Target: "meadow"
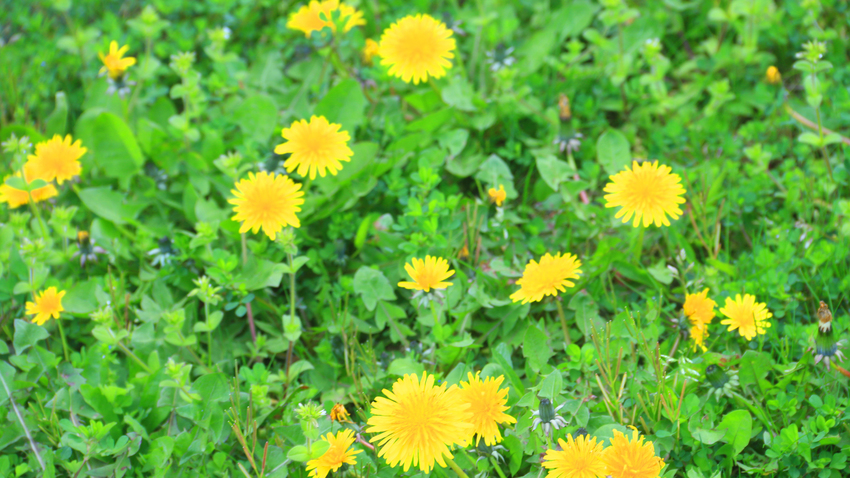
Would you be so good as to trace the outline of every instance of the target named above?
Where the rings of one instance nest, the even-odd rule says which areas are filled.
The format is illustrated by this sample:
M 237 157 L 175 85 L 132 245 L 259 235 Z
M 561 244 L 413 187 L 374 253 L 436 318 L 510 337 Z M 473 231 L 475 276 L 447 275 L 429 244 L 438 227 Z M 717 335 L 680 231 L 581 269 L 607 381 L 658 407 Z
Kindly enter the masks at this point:
M 202 0 L 38 0 L 4 3 L 0 35 L 0 477 L 333 477 L 724 478 L 753 476 L 839 478 L 850 475 L 849 366 L 846 362 L 850 291 L 850 4 L 839 0 Z

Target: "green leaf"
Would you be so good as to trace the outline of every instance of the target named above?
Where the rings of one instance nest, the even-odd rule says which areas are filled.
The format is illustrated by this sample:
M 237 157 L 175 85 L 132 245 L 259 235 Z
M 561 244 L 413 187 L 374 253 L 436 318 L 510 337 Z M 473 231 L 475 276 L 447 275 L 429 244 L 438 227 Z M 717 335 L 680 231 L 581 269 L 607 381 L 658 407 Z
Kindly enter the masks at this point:
M 439 136 L 438 141 L 441 147 L 447 150 L 451 156 L 457 156 L 463 150 L 467 143 L 469 136 L 469 131 L 464 129 L 455 129 Z
M 804 132 L 798 136 L 798 140 L 803 143 L 805 143 L 817 147 L 821 147 L 822 143 L 821 138 L 817 135 L 813 133 L 809 132 Z
M 364 123 L 364 112 L 367 105 L 367 101 L 358 82 L 353 79 L 346 79 L 333 87 L 317 105 L 314 114 L 324 116 L 330 123 L 338 123 L 342 125 L 341 131 L 347 131 L 353 139 L 356 129 Z
M 309 361 L 305 360 L 299 360 L 291 365 L 287 377 L 287 382 L 291 383 L 302 373 L 309 370 L 313 370 L 315 367 Z
M 654 278 L 659 282 L 665 285 L 669 285 L 673 280 L 673 274 L 671 270 L 667 267 L 664 260 L 661 260 L 648 269 L 647 267 L 647 272 Z
M 611 129 L 600 135 L 597 141 L 597 158 L 600 164 L 609 175 L 615 174 L 623 170 L 632 160 L 629 143 L 625 136 L 618 130 Z
M 563 379 L 560 370 L 556 369 L 548 374 L 539 385 L 539 391 L 538 396 L 552 400 L 553 400 L 563 391 Z
M 259 259 L 253 262 L 253 266 L 244 268 L 240 277 L 245 281 L 246 290 L 252 291 L 269 287 L 279 287 L 284 274 L 289 270 L 288 265 L 281 263 L 276 263 L 262 259 Z
M 492 355 L 493 360 L 502 367 L 503 370 L 511 382 L 512 385 L 520 395 L 525 395 L 525 388 L 517 373 L 513 368 L 510 358 L 511 353 L 508 348 L 507 344 L 503 342 L 496 346 L 495 352 Z
M 223 401 L 230 399 L 230 388 L 227 377 L 222 373 L 212 373 L 200 377 L 193 383 L 192 388 L 200 395 L 202 400 L 206 403 Z
M 415 360 L 409 357 L 394 359 L 390 364 L 387 370 L 387 374 L 392 375 L 403 376 L 409 374 L 421 375 L 424 370 L 424 364 L 420 361 Z
M 547 344 L 548 339 L 547 335 L 533 324 L 529 324 L 524 336 L 523 343 L 523 354 L 529 361 L 528 365 L 534 372 L 539 372 L 542 366 L 546 364 L 553 353 L 551 349 Z
M 471 86 L 466 79 L 459 76 L 455 76 L 450 81 L 449 85 L 443 88 L 440 95 L 445 103 L 461 111 L 474 111 L 477 109 L 472 101 L 475 94 Z
M 49 333 L 42 326 L 19 319 L 15 319 L 14 324 L 15 331 L 13 344 L 16 351 L 16 355 L 20 355 L 28 348 L 36 345 L 36 343 L 49 337 Z
M 274 100 L 270 97 L 263 95 L 256 95 L 245 99 L 233 113 L 233 120 L 240 128 L 244 136 L 262 144 L 266 144 L 273 135 L 278 125 L 278 109 Z
M 558 191 L 560 183 L 570 180 L 575 172 L 567 162 L 557 159 L 554 155 L 546 153 L 546 154 L 535 155 L 537 168 L 544 182 L 555 191 Z
M 375 309 L 378 300 L 395 300 L 395 294 L 392 286 L 384 274 L 380 271 L 363 265 L 355 274 L 354 279 L 354 290 L 362 299 L 368 310 L 371 311 Z
M 117 192 L 113 191 L 110 187 L 105 186 L 103 187 L 89 188 L 83 189 L 78 192 L 78 196 L 85 206 L 93 213 L 102 218 L 120 225 L 126 224 L 130 220 L 134 218 L 135 214 L 132 209 L 124 204 L 125 196 Z
M 90 155 L 95 164 L 101 168 L 107 177 L 118 178 L 123 185 L 128 185 L 131 177 L 139 171 L 144 162 L 143 154 L 132 132 L 124 120 L 115 114 L 98 110 L 84 112 L 77 122 L 76 128 L 77 136 L 90 151 L 84 158 Z
M 293 447 L 288 451 L 287 456 L 288 459 L 297 462 L 305 462 L 311 459 L 310 453 L 306 447 L 302 445 L 298 445 Z
M 742 452 L 749 443 L 752 430 L 752 418 L 748 410 L 740 409 L 727 413 L 717 427 L 718 431 L 726 430 L 722 440 L 727 443 L 733 446 L 736 456 Z
M 14 367 L 13 367 L 4 361 L 0 363 L 0 406 L 4 405 L 9 398 L 11 393 L 15 391 L 14 383 L 15 371 Z
M 29 191 L 29 186 L 23 178 L 19 176 L 9 176 L 5 181 L 6 185 L 12 188 L 23 191 Z
M 65 135 L 67 130 L 68 108 L 67 96 L 64 92 L 60 91 L 55 94 L 55 106 L 54 110 L 45 120 L 45 129 L 48 136 L 59 135 Z

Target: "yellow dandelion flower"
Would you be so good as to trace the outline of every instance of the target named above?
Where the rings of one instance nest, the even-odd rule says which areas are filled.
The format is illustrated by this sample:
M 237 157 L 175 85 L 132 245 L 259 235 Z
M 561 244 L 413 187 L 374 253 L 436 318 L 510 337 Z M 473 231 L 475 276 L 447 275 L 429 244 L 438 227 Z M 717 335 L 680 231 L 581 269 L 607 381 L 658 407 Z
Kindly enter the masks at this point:
M 472 417 L 467 404 L 463 402 L 456 386 L 447 387 L 446 383 L 434 386 L 435 377 L 424 371 L 421 378 L 410 373 L 394 383 L 391 391 L 383 390 L 385 396 L 377 397 L 372 404 L 372 416 L 367 422 L 366 432 L 378 434 L 373 438 L 380 448 L 378 453 L 392 468 L 402 464 L 405 473 L 414 465 L 427 474 L 437 464 L 446 467 L 445 458 L 453 458 L 449 448 L 454 444 L 463 445 L 473 432 Z
M 510 407 L 506 405 L 509 388 L 499 388 L 504 380 L 504 375 L 497 378 L 489 377 L 482 381 L 479 373 L 474 374 L 468 372 L 468 382 L 460 381 L 460 396 L 463 403 L 469 404 L 469 410 L 472 414 L 473 431 L 476 445 L 483 438 L 486 445 L 491 446 L 495 445 L 502 441 L 502 436 L 497 425 L 507 423 L 516 423 L 516 418 L 504 413 Z
M 27 191 L 9 186 L 5 181 L 11 177 L 11 175 L 4 177 L 4 183 L 0 185 L 0 203 L 7 203 L 12 209 L 25 205 L 29 202 L 29 196 Z M 35 203 L 41 202 L 56 196 L 58 192 L 56 188 L 51 182 L 46 185 L 30 192 Z M 39 179 L 43 179 L 34 174 L 31 166 L 28 163 L 24 168 L 26 174 L 25 179 L 29 182 Z M 21 177 L 20 171 L 13 176 Z
M 366 39 L 364 47 L 362 51 L 362 56 L 365 63 L 371 65 L 374 56 L 378 55 L 379 51 L 379 44 L 375 40 L 371 39 Z
M 296 121 L 288 128 L 283 129 L 281 135 L 287 141 L 275 147 L 275 153 L 282 154 L 291 153 L 290 157 L 284 162 L 285 169 L 290 173 L 297 169 L 297 173 L 303 177 L 309 175 L 309 179 L 315 179 L 317 171 L 321 177 L 325 177 L 328 171 L 335 176 L 342 167 L 341 161 L 349 162 L 353 152 L 347 145 L 350 138 L 348 131 L 340 131 L 341 124 L 329 123 L 324 116 L 311 116 L 309 123 L 305 120 Z
M 707 324 L 703 323 L 695 323 L 690 328 L 690 334 L 692 342 L 692 349 L 695 353 L 698 348 L 705 352 L 707 351 L 707 347 L 705 346 L 705 342 L 709 335 L 708 330 Z
M 450 277 L 455 273 L 449 267 L 448 261 L 445 258 L 433 257 L 427 254 L 424 260 L 416 258 L 411 259 L 410 263 L 405 264 L 405 270 L 414 282 L 403 281 L 398 283 L 398 286 L 404 288 L 422 290 L 427 293 L 432 289 L 444 289 L 454 284 L 442 281 Z
M 606 208 L 621 207 L 615 217 L 623 217 L 623 222 L 627 224 L 634 214 L 634 227 L 638 227 L 641 223 L 641 218 L 645 228 L 654 223 L 657 227 L 670 225 L 667 214 L 676 220 L 683 212 L 678 206 L 686 201 L 683 197 L 685 190 L 680 183 L 681 179 L 678 174 L 671 174 L 672 169 L 664 165 L 659 166 L 657 161 L 638 163 L 634 161 L 631 169 L 627 168 L 623 171 L 610 177 L 611 181 L 606 185 L 604 192 L 611 193 L 605 196 Z
M 706 296 L 710 290 L 707 288 L 701 292 L 694 294 L 687 294 L 685 302 L 683 306 L 683 312 L 692 324 L 709 324 L 715 316 L 714 308 L 716 307 L 716 302 Z
M 562 438 L 558 440 L 561 450 L 549 449 L 546 453 L 542 466 L 548 469 L 547 478 L 601 478 L 606 476 L 604 464 L 602 460 L 603 450 L 603 444 L 597 442 L 595 437 L 589 438 L 586 434 L 574 439 L 572 435 L 568 434 L 566 443 Z
M 582 264 L 575 255 L 568 253 L 562 256 L 559 252 L 553 256 L 547 252 L 538 262 L 530 260 L 525 269 L 522 277 L 516 283 L 522 287 L 509 297 L 515 302 L 522 301 L 523 304 L 542 300 L 546 296 L 556 296 L 559 292 L 564 292 L 567 288 L 576 285 L 572 281 L 578 278 L 582 272 L 580 268 Z
M 353 430 L 345 429 L 338 432 L 336 436 L 330 433 L 321 439 L 331 444 L 325 453 L 316 459 L 308 461 L 306 469 L 311 477 L 324 478 L 331 472 L 336 472 L 343 464 L 356 465 L 356 459 L 355 455 L 361 453 L 363 450 L 349 450 L 350 446 L 354 443 L 355 439 Z
M 236 183 L 236 189 L 231 191 L 235 197 L 227 201 L 235 206 L 233 220 L 242 223 L 240 234 L 251 230 L 256 234 L 261 227 L 271 240 L 275 239 L 277 233 L 285 226 L 301 227 L 296 213 L 301 211 L 300 205 L 304 202 L 304 193 L 301 189 L 301 184 L 293 182 L 291 178 L 273 173 L 261 172 L 257 174 L 249 173 L 249 179 L 243 179 Z
M 320 31 L 326 26 L 335 32 L 336 26 L 332 19 L 333 13 L 338 11 L 340 20 L 344 22 L 344 32 L 347 32 L 357 26 L 365 25 L 365 20 L 361 12 L 350 6 L 340 3 L 339 0 L 326 0 L 322 1 L 312 0 L 308 5 L 304 5 L 296 12 L 291 15 L 287 23 L 288 28 L 304 32 L 306 37 L 309 37 L 313 31 Z
M 490 188 L 488 191 L 488 195 L 491 201 L 495 203 L 499 207 L 501 207 L 506 198 L 506 192 L 503 185 L 501 183 L 498 189 L 494 188 Z
M 34 315 L 33 322 L 41 326 L 51 318 L 58 319 L 61 313 L 64 309 L 61 303 L 62 297 L 67 293 L 64 291 L 57 291 L 57 287 L 50 287 L 35 296 L 35 302 L 26 302 L 26 315 Z
M 774 66 L 769 66 L 766 72 L 766 81 L 771 84 L 779 84 L 781 81 L 781 75 L 778 69 Z
M 28 155 L 28 162 L 34 175 L 47 181 L 56 180 L 60 185 L 65 181 L 79 175 L 82 169 L 79 160 L 88 150 L 82 146 L 81 140 L 73 141 L 71 135 L 67 135 L 64 139 L 58 134 L 51 139 L 35 145 L 35 155 Z
M 457 46 L 451 32 L 444 23 L 426 14 L 405 17 L 395 23 L 383 32 L 378 53 L 382 58 L 381 64 L 389 66 L 389 75 L 401 78 L 404 82 L 417 84 L 421 81 L 427 81 L 429 77 L 441 78 L 451 66 L 449 59 L 455 58 L 453 52 Z
M 766 307 L 766 303 L 756 303 L 756 298 L 752 295 L 746 293 L 743 297 L 739 294 L 737 294 L 734 301 L 727 296 L 725 306 L 719 311 L 728 318 L 721 321 L 721 324 L 729 326 L 727 331 L 733 331 L 737 329 L 742 337 L 751 340 L 758 335 L 764 334 L 767 328 L 770 328 L 772 324 L 767 320 L 774 316 Z
M 104 65 L 100 71 L 101 75 L 107 72 L 111 79 L 116 79 L 122 76 L 129 67 L 136 64 L 136 59 L 133 57 L 122 57 L 129 49 L 128 45 L 123 46 L 119 49 L 117 41 L 111 41 L 109 51 L 106 55 L 100 52 L 97 54 Z
M 344 406 L 340 403 L 336 403 L 333 407 L 330 413 L 330 417 L 332 421 L 345 422 L 350 422 L 348 413 Z
M 639 436 L 638 430 L 633 430 L 631 440 L 618 430 L 614 430 L 610 446 L 604 450 L 602 458 L 606 470 L 605 474 L 618 478 L 658 478 L 665 464 L 663 460 L 655 455 L 653 442 L 644 442 L 644 437 Z

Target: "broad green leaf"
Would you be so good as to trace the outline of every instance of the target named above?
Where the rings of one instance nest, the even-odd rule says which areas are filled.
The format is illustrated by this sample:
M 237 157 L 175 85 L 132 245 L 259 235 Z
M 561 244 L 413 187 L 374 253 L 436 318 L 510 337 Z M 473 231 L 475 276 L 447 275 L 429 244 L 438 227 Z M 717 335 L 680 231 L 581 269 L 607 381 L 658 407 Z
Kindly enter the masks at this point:
M 547 343 L 548 339 L 547 335 L 533 324 L 529 324 L 524 336 L 523 343 L 523 355 L 528 359 L 530 368 L 536 372 L 540 371 L 541 367 L 547 363 L 553 352 Z
M 460 111 L 474 111 L 477 109 L 472 101 L 475 95 L 471 85 L 463 78 L 459 76 L 454 76 L 450 81 L 450 83 L 442 89 L 441 94 L 443 100 L 448 105 Z
M 324 116 L 329 122 L 342 124 L 341 131 L 346 131 L 353 138 L 357 128 L 363 124 L 364 118 L 364 112 L 367 105 L 367 101 L 358 82 L 353 79 L 346 79 L 334 86 L 322 99 L 315 108 L 315 115 Z
M 395 300 L 395 294 L 392 286 L 382 271 L 365 266 L 361 266 L 354 275 L 354 292 L 361 296 L 367 309 L 371 311 L 375 309 L 378 300 Z
M 421 361 L 417 361 L 409 357 L 394 359 L 390 364 L 386 372 L 391 375 L 403 376 L 409 374 L 421 375 L 424 370 L 424 365 Z
M 266 144 L 272 137 L 278 124 L 278 108 L 274 100 L 270 97 L 263 95 L 256 95 L 245 99 L 233 113 L 233 119 L 240 128 L 244 136 L 250 138 L 259 143 Z
M 553 400 L 563 391 L 563 379 L 560 370 L 555 369 L 545 377 L 539 385 L 538 389 L 539 391 L 538 396 L 552 400 Z
M 48 136 L 59 135 L 64 136 L 67 130 L 68 108 L 67 96 L 64 92 L 60 91 L 55 94 L 55 106 L 54 110 L 45 120 L 45 129 Z
M 28 348 L 36 345 L 36 343 L 49 337 L 49 334 L 44 327 L 26 321 L 21 319 L 15 319 L 14 324 L 15 331 L 13 344 L 17 355 L 21 354 Z
M 86 111 L 77 122 L 76 128 L 77 138 L 82 140 L 83 145 L 89 149 L 87 156 L 91 155 L 90 160 L 100 168 L 106 176 L 119 179 L 124 186 L 128 185 L 131 177 L 139 171 L 144 162 L 143 154 L 132 132 L 122 118 L 112 113 L 99 110 Z
M 136 215 L 125 204 L 125 196 L 105 186 L 101 187 L 81 189 L 78 193 L 80 199 L 87 208 L 96 215 L 120 225 L 127 223 L 127 219 L 132 219 Z
M 752 418 L 748 410 L 739 409 L 730 412 L 724 416 L 723 420 L 715 427 L 720 431 L 726 431 L 722 440 L 727 443 L 733 446 L 736 456 L 742 452 L 749 443 L 752 430 Z
M 193 383 L 192 388 L 200 395 L 202 400 L 206 403 L 223 401 L 230 399 L 230 386 L 227 377 L 222 373 L 212 373 L 200 377 Z
M 555 191 L 558 191 L 560 183 L 570 180 L 575 172 L 567 162 L 557 159 L 553 154 L 544 153 L 535 155 L 537 168 L 541 177 L 547 185 Z
M 597 158 L 600 164 L 609 175 L 615 174 L 621 171 L 627 166 L 631 164 L 632 160 L 629 143 L 625 136 L 617 130 L 611 129 L 600 135 L 597 141 Z

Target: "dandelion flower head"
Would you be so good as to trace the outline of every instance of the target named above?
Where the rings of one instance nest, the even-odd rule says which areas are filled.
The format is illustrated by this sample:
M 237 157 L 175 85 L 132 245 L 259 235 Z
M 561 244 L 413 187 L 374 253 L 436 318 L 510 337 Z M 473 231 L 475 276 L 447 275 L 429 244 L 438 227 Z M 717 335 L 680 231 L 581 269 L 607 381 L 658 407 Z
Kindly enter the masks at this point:
M 667 215 L 676 220 L 682 213 L 679 205 L 684 203 L 685 190 L 678 174 L 671 174 L 672 169 L 664 165 L 659 165 L 657 161 L 639 163 L 635 161 L 632 166 L 610 177 L 610 181 L 603 190 L 608 193 L 605 197 L 607 208 L 620 207 L 615 217 L 622 218 L 625 224 L 634 217 L 633 225 L 647 227 L 654 223 L 657 227 L 670 225 Z
M 379 44 L 375 40 L 371 39 L 366 39 L 364 47 L 362 51 L 362 56 L 365 63 L 371 65 L 373 57 L 379 54 Z
M 333 21 L 333 16 L 334 12 L 338 12 L 340 20 L 344 23 L 344 32 L 348 32 L 355 27 L 364 25 L 365 21 L 361 12 L 350 6 L 340 3 L 339 0 L 325 0 L 323 1 L 311 0 L 309 4 L 303 6 L 296 12 L 291 15 L 287 23 L 288 28 L 303 31 L 308 38 L 313 31 L 320 31 L 326 26 L 330 28 L 335 32 L 337 27 Z
M 566 441 L 562 439 L 557 440 L 562 450 L 550 449 L 546 452 L 542 466 L 549 470 L 545 478 L 601 478 L 606 476 L 604 464 L 602 460 L 603 450 L 603 444 L 597 442 L 595 437 L 590 438 L 586 434 L 574 439 L 572 435 L 568 433 Z
M 343 464 L 356 465 L 356 459 L 355 455 L 361 453 L 363 450 L 351 450 L 350 447 L 355 441 L 354 432 L 350 429 L 343 429 L 335 435 L 328 433 L 322 440 L 328 442 L 330 446 L 325 453 L 316 459 L 308 461 L 306 469 L 311 477 L 324 478 L 331 472 L 336 472 Z
M 240 234 L 251 230 L 255 234 L 261 229 L 272 241 L 281 229 L 286 226 L 300 227 L 300 222 L 296 213 L 301 211 L 300 205 L 304 202 L 301 185 L 294 182 L 287 176 L 279 175 L 275 173 L 261 172 L 257 174 L 251 172 L 248 179 L 243 179 L 236 183 L 235 189 L 231 191 L 235 197 L 227 201 L 235 206 L 233 220 L 242 223 Z
M 380 42 L 379 54 L 382 58 L 381 64 L 389 67 L 388 74 L 400 78 L 405 82 L 417 84 L 427 81 L 430 77 L 439 78 L 445 76 L 446 70 L 451 67 L 450 59 L 454 58 L 456 44 L 451 31 L 444 23 L 426 14 L 403 17 L 383 32 Z
M 749 294 L 742 296 L 738 293 L 733 301 L 730 297 L 726 298 L 725 306 L 719 311 L 728 318 L 723 320 L 722 319 L 721 324 L 729 326 L 727 331 L 733 331 L 737 329 L 740 335 L 750 341 L 757 336 L 765 333 L 767 328 L 771 328 L 771 323 L 767 320 L 774 315 L 766 308 L 766 303 L 757 303 L 755 297 Z
M 315 179 L 317 171 L 321 177 L 325 177 L 328 171 L 335 176 L 342 167 L 341 161 L 349 162 L 353 152 L 347 145 L 350 138 L 349 133 L 345 131 L 340 131 L 341 124 L 329 123 L 324 116 L 311 116 L 310 121 L 302 120 L 293 122 L 290 128 L 284 128 L 281 134 L 286 141 L 275 148 L 275 153 L 282 155 L 288 153 L 292 154 L 284 163 L 284 168 L 291 173 L 297 169 L 297 173 L 303 177 L 309 176 L 310 179 Z
M 530 260 L 525 269 L 522 277 L 516 283 L 522 287 L 509 297 L 515 302 L 522 301 L 523 304 L 542 300 L 546 295 L 555 296 L 560 292 L 564 292 L 567 288 L 576 285 L 572 281 L 578 278 L 581 273 L 581 263 L 576 256 L 569 253 L 562 255 L 558 252 L 553 256 L 548 252 L 538 262 Z
M 26 190 L 18 189 L 6 184 L 6 180 L 13 176 L 10 175 L 5 177 L 3 182 L 0 186 L 0 203 L 7 203 L 12 209 L 25 205 L 29 202 L 29 195 Z M 58 192 L 56 188 L 52 183 L 47 183 L 49 184 L 33 190 L 30 193 L 34 202 L 41 202 L 56 196 Z M 29 183 L 37 179 L 42 179 L 35 174 L 31 165 L 25 165 L 24 168 L 26 179 Z M 22 175 L 18 171 L 14 176 L 19 177 Z
M 683 306 L 683 312 L 692 324 L 709 324 L 715 316 L 714 308 L 716 307 L 716 302 L 707 297 L 709 290 L 707 288 L 701 292 L 693 294 L 687 294 L 685 302 Z
M 422 290 L 427 293 L 432 289 L 444 289 L 453 284 L 450 282 L 443 282 L 454 274 L 454 271 L 450 269 L 447 259 L 426 255 L 426 259 L 413 258 L 410 263 L 405 264 L 405 270 L 412 280 L 412 282 L 404 281 L 398 283 L 399 287 L 410 289 Z
M 452 458 L 450 447 L 455 444 L 462 445 L 473 434 L 472 415 L 468 409 L 469 405 L 463 402 L 456 386 L 447 387 L 446 383 L 435 386 L 435 377 L 424 372 L 421 377 L 409 373 L 394 383 L 391 391 L 385 389 L 382 396 L 377 397 L 372 404 L 372 416 L 367 422 L 366 432 L 378 434 L 371 440 L 379 446 L 378 456 L 383 457 L 390 466 L 395 467 L 401 464 L 406 473 L 413 465 L 428 474 L 436 464 L 446 467 L 445 457 Z
M 771 65 L 766 71 L 766 81 L 770 84 L 779 84 L 781 81 L 781 75 L 779 71 L 776 67 Z
M 510 408 L 506 405 L 509 388 L 499 388 L 504 380 L 504 376 L 495 377 L 488 377 L 482 381 L 479 374 L 468 373 L 468 382 L 460 381 L 460 395 L 463 402 L 468 404 L 471 412 L 476 444 L 483 438 L 486 445 L 491 446 L 495 445 L 502 441 L 502 436 L 497 425 L 507 423 L 516 423 L 516 419 L 504 412 Z
M 506 192 L 503 185 L 501 183 L 498 189 L 494 188 L 490 188 L 488 191 L 488 195 L 491 201 L 495 203 L 499 207 L 501 207 L 506 198 Z
M 644 443 L 644 437 L 639 436 L 638 430 L 633 430 L 631 440 L 618 430 L 614 430 L 610 446 L 603 451 L 603 459 L 607 475 L 618 478 L 657 478 L 665 464 L 663 460 L 655 455 L 654 446 L 651 441 Z
M 108 53 L 105 55 L 99 51 L 98 56 L 104 65 L 100 71 L 100 75 L 107 73 L 111 79 L 116 79 L 122 76 L 129 67 L 136 64 L 136 59 L 133 57 L 122 57 L 128 51 L 129 47 L 127 44 L 119 48 L 117 41 L 111 41 Z
M 51 318 L 56 319 L 60 318 L 60 313 L 64 311 L 61 301 L 66 293 L 65 291 L 57 291 L 57 287 L 50 287 L 35 296 L 35 302 L 26 302 L 26 311 L 27 315 L 35 315 L 32 321 L 38 325 L 42 325 Z
M 73 141 L 71 135 L 67 135 L 64 139 L 59 135 L 55 135 L 52 139 L 36 144 L 35 149 L 35 155 L 28 155 L 28 163 L 34 175 L 46 181 L 56 180 L 60 185 L 65 181 L 79 175 L 82 169 L 79 160 L 88 150 L 82 146 L 81 140 Z
M 705 341 L 709 335 L 708 330 L 707 324 L 703 323 L 696 323 L 690 327 L 690 335 L 692 342 L 692 349 L 695 353 L 699 348 L 704 352 L 708 351 L 705 345 Z

